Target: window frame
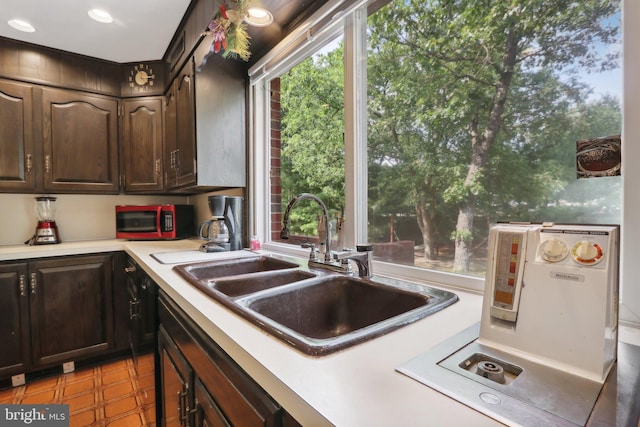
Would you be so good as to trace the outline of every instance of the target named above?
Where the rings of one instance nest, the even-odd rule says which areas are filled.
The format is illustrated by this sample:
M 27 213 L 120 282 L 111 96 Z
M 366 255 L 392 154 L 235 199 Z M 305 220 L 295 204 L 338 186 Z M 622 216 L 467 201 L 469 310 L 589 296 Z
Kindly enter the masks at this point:
M 367 181 L 367 177 L 366 104 L 366 40 L 367 6 L 375 1 L 331 0 L 250 69 L 250 187 L 249 195 L 252 207 L 249 217 L 251 234 L 259 235 L 265 250 L 307 258 L 308 251 L 291 245 L 269 241 L 270 217 L 270 185 L 269 180 L 270 160 L 268 76 L 279 75 L 305 58 L 317 48 L 327 27 L 335 28 L 338 22 L 343 23 L 345 50 L 345 220 L 344 235 L 345 244 L 350 247 L 367 239 Z M 640 240 L 640 226 L 633 223 L 640 208 L 640 192 L 633 190 L 633 182 L 640 181 L 640 168 L 634 167 L 631 159 L 640 157 L 640 144 L 623 143 L 623 199 L 621 227 L 620 280 L 621 296 L 619 316 L 621 324 L 640 325 L 640 284 L 636 284 L 636 277 L 640 276 L 640 264 L 633 260 L 635 242 Z M 484 288 L 484 278 L 391 263 L 374 261 L 375 273 L 480 293 Z M 640 83 L 632 71 L 640 69 L 640 48 L 623 42 L 623 135 L 627 142 L 640 137 L 640 122 L 634 118 L 640 115 Z M 623 22 L 640 22 L 640 5 L 631 0 L 622 0 Z M 640 26 L 623 25 L 623 41 L 640 39 Z

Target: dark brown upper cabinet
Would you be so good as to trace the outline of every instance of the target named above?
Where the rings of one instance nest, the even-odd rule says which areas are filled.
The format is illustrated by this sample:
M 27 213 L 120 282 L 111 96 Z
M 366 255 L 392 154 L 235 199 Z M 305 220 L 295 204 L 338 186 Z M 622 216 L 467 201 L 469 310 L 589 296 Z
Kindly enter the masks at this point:
M 32 86 L 0 79 L 0 191 L 20 191 L 29 192 L 34 190 L 36 185 L 35 161 L 36 157 L 34 138 L 35 129 L 34 116 L 34 90 Z
M 194 67 L 194 63 L 192 59 L 185 65 L 172 84 L 167 94 L 166 124 L 165 161 L 166 176 L 165 183 L 167 190 L 186 187 L 195 185 L 197 181 L 195 118 Z
M 78 92 L 44 88 L 42 98 L 42 121 L 44 180 L 44 190 L 59 193 L 72 192 L 95 193 L 117 193 L 119 189 L 118 146 L 118 100 L 114 98 Z
M 233 61 L 225 59 L 218 55 L 211 55 L 203 66 L 201 51 L 208 51 L 208 47 L 203 44 L 176 77 L 167 93 L 165 157 L 166 189 L 178 192 L 194 192 L 246 186 L 246 147 L 247 143 L 246 118 L 246 77 Z
M 123 102 L 122 134 L 120 143 L 123 169 L 122 173 L 124 192 L 155 192 L 164 190 L 163 179 L 163 111 L 164 97 L 150 97 L 146 98 L 128 99 Z

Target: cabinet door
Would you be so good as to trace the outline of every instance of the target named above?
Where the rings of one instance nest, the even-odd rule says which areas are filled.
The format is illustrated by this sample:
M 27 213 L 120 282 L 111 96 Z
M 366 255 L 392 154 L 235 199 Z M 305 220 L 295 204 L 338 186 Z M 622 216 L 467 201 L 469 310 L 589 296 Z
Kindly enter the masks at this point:
M 129 256 L 123 252 L 116 252 L 114 256 L 113 281 L 112 289 L 113 295 L 114 334 L 114 350 L 118 351 L 125 350 L 130 348 L 129 339 L 130 300 L 128 292 L 129 276 L 126 269 L 130 267 L 129 262 Z
M 34 364 L 42 366 L 56 364 L 107 351 L 113 348 L 114 338 L 112 279 L 112 254 L 107 255 L 84 256 L 45 260 L 32 262 L 29 267 L 30 293 L 30 310 Z
M 146 192 L 163 190 L 163 166 L 162 161 L 163 139 L 163 98 L 148 98 L 124 101 L 124 110 L 122 140 L 121 140 L 124 168 L 123 174 L 124 178 L 124 190 L 128 192 L 144 191 Z
M 196 379 L 195 384 L 195 426 L 198 427 L 232 427 L 231 426 L 222 413 L 207 390 L 200 381 L 199 379 Z
M 128 308 L 127 318 L 128 330 L 128 340 L 134 359 L 140 351 L 149 347 L 153 348 L 157 326 L 156 306 L 157 292 L 157 285 L 133 259 L 129 258 L 127 262 L 126 271 L 126 281 L 127 299 L 126 304 Z
M 189 420 L 190 416 L 189 405 L 193 398 L 190 387 L 193 377 L 193 372 L 167 333 L 165 329 L 161 326 L 159 330 L 158 337 L 160 364 L 160 387 L 162 396 L 161 425 L 165 427 L 178 427 L 184 425 L 190 425 Z
M 157 328 L 157 284 L 143 271 L 141 271 L 138 293 L 140 301 L 141 322 L 140 337 L 140 341 L 141 345 L 150 344 L 154 342 Z
M 237 426 L 280 426 L 282 408 L 210 338 L 170 300 L 160 290 L 159 307 L 159 317 L 161 325 L 169 334 L 179 350 L 213 399 L 226 420 L 231 424 Z
M 33 102 L 33 87 L 26 85 L 4 81 L 0 81 L 0 190 L 11 191 L 33 191 L 35 187 L 34 168 L 35 156 Z
M 0 353 L 0 377 L 26 372 L 30 364 L 30 342 L 28 311 L 28 298 L 29 290 L 27 276 L 27 263 L 0 265 L 0 342 L 2 346 Z
M 43 89 L 43 121 L 44 183 L 45 190 L 55 192 L 94 192 L 117 193 L 119 189 L 118 156 L 118 103 L 116 99 L 77 92 L 49 89 Z
M 185 66 L 174 82 L 175 86 L 174 96 L 175 95 L 176 120 L 175 124 L 176 140 L 176 147 L 174 155 L 175 183 L 168 183 L 175 188 L 195 184 L 196 182 L 196 163 L 195 116 L 194 69 L 193 58 Z
M 176 187 L 178 183 L 177 178 L 177 171 L 176 167 L 177 161 L 176 157 L 177 141 L 176 127 L 177 113 L 177 109 L 175 91 L 177 84 L 175 80 L 166 95 L 165 101 L 164 128 L 164 173 L 165 171 L 164 184 L 166 189 L 171 189 Z

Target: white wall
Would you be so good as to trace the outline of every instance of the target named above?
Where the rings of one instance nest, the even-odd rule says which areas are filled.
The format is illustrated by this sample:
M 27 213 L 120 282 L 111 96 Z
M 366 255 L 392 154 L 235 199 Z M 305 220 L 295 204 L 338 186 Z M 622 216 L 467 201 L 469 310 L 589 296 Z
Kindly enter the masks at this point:
M 207 197 L 213 194 L 223 194 L 237 196 L 243 196 L 242 188 L 233 190 L 189 196 L 113 195 L 86 195 L 50 194 L 57 197 L 56 206 L 56 221 L 62 241 L 77 241 L 111 239 L 115 238 L 115 205 L 158 204 L 162 203 L 189 204 L 194 205 L 196 212 L 196 224 L 210 219 Z M 12 194 L 0 193 L 0 246 L 13 245 L 21 245 L 33 235 L 37 221 L 35 210 L 35 198 L 40 194 Z
M 74 241 L 108 239 L 115 239 L 115 206 L 121 204 L 189 203 L 187 196 L 143 196 L 121 195 L 53 195 L 57 197 L 56 206 L 56 221 L 61 241 Z M 0 194 L 0 245 L 11 245 L 22 244 L 33 235 L 37 221 L 35 210 L 35 200 L 36 194 Z

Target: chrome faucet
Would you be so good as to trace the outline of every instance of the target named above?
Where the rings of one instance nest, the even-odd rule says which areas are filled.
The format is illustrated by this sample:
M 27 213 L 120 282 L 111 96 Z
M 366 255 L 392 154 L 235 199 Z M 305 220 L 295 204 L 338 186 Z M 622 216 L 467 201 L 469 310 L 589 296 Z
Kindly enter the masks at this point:
M 300 200 L 312 200 L 319 204 L 322 211 L 322 214 L 325 226 L 325 247 L 324 262 L 329 263 L 333 262 L 333 260 L 330 248 L 330 241 L 331 239 L 329 227 L 329 218 L 328 211 L 324 203 L 315 195 L 308 193 L 301 193 L 291 199 L 285 211 L 283 219 L 283 227 L 280 234 L 280 239 L 288 239 L 290 231 L 288 227 L 289 223 L 289 216 L 290 212 Z
M 335 253 L 333 257 L 337 260 L 343 261 L 353 260 L 358 265 L 358 276 L 369 278 L 373 277 L 373 270 L 372 263 L 373 259 L 372 255 L 373 251 L 373 245 L 369 244 L 364 245 L 356 245 L 356 252 L 352 251 L 353 250 Z
M 303 244 L 302 247 L 311 248 L 309 260 L 309 266 L 324 268 L 343 273 L 352 274 L 352 270 L 349 260 L 353 260 L 358 265 L 358 276 L 369 278 L 373 276 L 372 263 L 372 257 L 373 245 L 357 245 L 357 251 L 349 250 L 333 253 L 330 248 L 331 235 L 330 235 L 328 211 L 324 203 L 315 195 L 308 193 L 302 193 L 291 199 L 285 211 L 283 219 L 283 227 L 280 234 L 280 238 L 285 240 L 289 238 L 289 218 L 290 212 L 300 200 L 312 200 L 319 204 L 321 209 L 325 228 L 325 246 L 324 261 L 318 258 L 316 249 L 314 244 L 310 243 Z

